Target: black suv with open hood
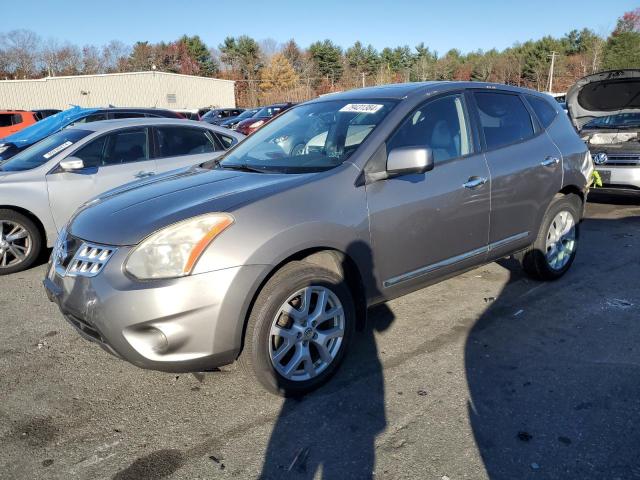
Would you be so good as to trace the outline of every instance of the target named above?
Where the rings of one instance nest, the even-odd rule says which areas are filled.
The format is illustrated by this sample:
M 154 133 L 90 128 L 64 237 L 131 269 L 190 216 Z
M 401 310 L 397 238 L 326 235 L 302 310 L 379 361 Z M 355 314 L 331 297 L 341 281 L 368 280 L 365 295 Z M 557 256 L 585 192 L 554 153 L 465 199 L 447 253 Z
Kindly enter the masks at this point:
M 603 72 L 584 77 L 571 87 L 566 97 L 569 114 L 582 139 L 587 143 L 596 167 L 602 178 L 605 190 L 640 192 L 640 69 Z

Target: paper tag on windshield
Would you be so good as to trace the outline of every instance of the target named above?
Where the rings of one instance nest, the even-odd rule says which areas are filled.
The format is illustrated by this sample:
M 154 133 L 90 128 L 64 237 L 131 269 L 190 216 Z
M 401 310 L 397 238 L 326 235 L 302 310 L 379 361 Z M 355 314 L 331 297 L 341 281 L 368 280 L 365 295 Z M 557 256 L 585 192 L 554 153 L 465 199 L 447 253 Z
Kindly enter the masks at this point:
M 70 141 L 66 141 L 66 142 L 51 150 L 42 156 L 46 159 L 49 159 L 55 155 L 68 147 L 74 143 Z
M 380 104 L 348 104 L 340 109 L 340 112 L 363 113 L 375 113 L 384 106 Z

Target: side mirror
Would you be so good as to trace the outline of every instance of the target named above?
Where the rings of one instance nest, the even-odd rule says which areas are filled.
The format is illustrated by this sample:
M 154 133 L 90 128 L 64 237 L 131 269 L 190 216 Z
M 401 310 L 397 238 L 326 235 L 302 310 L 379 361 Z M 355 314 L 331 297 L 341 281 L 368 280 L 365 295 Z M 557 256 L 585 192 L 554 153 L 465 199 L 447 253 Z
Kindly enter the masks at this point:
M 434 166 L 432 150 L 426 147 L 400 147 L 390 151 L 387 158 L 387 175 L 394 176 L 415 173 L 423 173 L 433 169 Z
M 61 161 L 59 165 L 60 169 L 66 172 L 71 172 L 84 169 L 84 164 L 83 160 L 76 157 L 71 156 Z

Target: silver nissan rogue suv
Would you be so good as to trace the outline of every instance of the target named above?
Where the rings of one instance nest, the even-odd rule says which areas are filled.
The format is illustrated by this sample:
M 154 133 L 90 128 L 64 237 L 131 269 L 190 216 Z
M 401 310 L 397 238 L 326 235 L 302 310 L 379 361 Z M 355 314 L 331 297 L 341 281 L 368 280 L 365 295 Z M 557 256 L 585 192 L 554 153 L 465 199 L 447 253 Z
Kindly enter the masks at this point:
M 528 274 L 543 280 L 557 279 L 567 271 L 575 258 L 584 204 L 593 167 L 589 152 L 556 102 L 551 97 L 521 88 L 479 83 L 435 82 L 370 88 L 329 95 L 293 108 L 214 161 L 129 184 L 97 197 L 80 208 L 58 237 L 44 283 L 49 296 L 80 335 L 139 367 L 176 372 L 204 371 L 239 360 L 268 390 L 284 395 L 299 395 L 315 389 L 333 375 L 366 317 L 367 307 L 397 297 L 479 265 L 516 253 Z

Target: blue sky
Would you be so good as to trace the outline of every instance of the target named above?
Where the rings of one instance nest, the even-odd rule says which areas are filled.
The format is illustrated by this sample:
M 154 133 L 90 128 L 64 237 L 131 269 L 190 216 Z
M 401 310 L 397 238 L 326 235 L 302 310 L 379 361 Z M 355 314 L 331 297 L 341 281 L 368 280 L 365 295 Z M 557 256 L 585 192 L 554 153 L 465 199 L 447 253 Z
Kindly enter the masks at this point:
M 20 28 L 32 29 L 46 39 L 51 37 L 79 44 L 103 44 L 115 38 L 131 45 L 135 40 L 170 41 L 185 33 L 199 35 L 209 46 L 217 46 L 227 36 L 247 34 L 257 39 L 272 38 L 281 43 L 294 37 L 303 47 L 318 39 L 329 38 L 345 48 L 357 40 L 372 44 L 377 48 L 407 44 L 413 46 L 421 42 L 442 54 L 451 47 L 467 52 L 478 49 L 504 48 L 516 42 L 539 38 L 547 34 L 559 36 L 575 28 L 588 27 L 603 35 L 608 34 L 621 14 L 640 5 L 640 0 L 533 0 L 528 2 L 479 0 L 424 1 L 414 0 L 262 0 L 209 1 L 199 0 L 68 0 L 62 1 L 40 0 L 8 1 L 2 10 L 2 31 Z

